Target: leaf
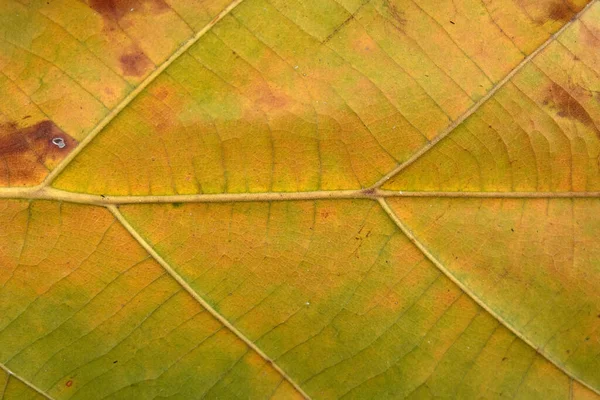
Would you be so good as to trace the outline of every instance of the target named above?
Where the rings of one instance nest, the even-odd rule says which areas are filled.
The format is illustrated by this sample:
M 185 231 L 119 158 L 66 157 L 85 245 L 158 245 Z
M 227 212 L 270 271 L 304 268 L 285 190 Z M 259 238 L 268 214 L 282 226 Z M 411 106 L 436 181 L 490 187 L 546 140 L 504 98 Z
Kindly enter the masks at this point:
M 7 1 L 0 3 L 0 335 L 0 399 L 307 398 L 447 398 L 598 399 L 600 392 L 600 201 L 600 3 L 595 0 L 440 0 L 302 0 L 167 0 Z

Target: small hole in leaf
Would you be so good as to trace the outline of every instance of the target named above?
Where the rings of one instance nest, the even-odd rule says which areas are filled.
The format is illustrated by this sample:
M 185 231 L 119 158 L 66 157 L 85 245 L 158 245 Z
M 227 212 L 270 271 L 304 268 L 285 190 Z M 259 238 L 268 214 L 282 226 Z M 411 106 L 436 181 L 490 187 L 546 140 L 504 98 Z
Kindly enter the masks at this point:
M 67 146 L 63 138 L 59 137 L 57 137 L 52 139 L 52 143 L 57 146 L 57 147 L 61 149 Z

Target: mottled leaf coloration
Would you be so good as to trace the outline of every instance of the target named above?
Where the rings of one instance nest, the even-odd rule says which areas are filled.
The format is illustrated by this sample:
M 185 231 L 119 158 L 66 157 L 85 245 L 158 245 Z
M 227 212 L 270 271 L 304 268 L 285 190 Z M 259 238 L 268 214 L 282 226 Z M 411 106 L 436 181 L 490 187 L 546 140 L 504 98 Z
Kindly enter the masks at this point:
M 600 0 L 3 0 L 0 9 L 0 399 L 503 399 L 600 399 Z

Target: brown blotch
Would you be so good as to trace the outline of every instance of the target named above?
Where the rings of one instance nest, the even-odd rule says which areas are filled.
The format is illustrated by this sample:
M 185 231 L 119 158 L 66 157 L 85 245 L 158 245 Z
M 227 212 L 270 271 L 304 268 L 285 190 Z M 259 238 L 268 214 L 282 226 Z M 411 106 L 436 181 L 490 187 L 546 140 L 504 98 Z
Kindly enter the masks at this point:
M 555 110 L 558 116 L 565 118 L 572 118 L 593 129 L 600 138 L 600 133 L 595 125 L 594 121 L 585 109 L 571 94 L 556 83 L 552 83 L 548 90 L 548 94 L 543 104 Z
M 66 382 L 65 386 L 70 387 L 72 386 L 73 382 L 74 381 L 70 380 Z
M 153 13 L 161 13 L 168 9 L 169 7 L 164 0 L 89 0 L 89 6 L 102 16 L 106 20 L 115 22 L 119 22 L 125 15 L 141 10 L 149 10 Z
M 548 14 L 550 18 L 556 21 L 561 21 L 565 22 L 570 20 L 575 14 L 575 13 L 566 2 L 560 1 L 554 3 L 550 5 L 549 9 Z
M 30 126 L 21 127 L 15 122 L 0 124 L 0 186 L 26 186 L 39 184 L 47 175 L 51 169 L 75 148 L 77 141 L 57 127 L 52 121 L 45 120 Z M 57 142 L 62 142 L 65 146 L 59 146 L 53 142 L 53 138 Z
M 130 76 L 141 77 L 148 71 L 152 64 L 148 57 L 140 50 L 133 50 L 122 55 L 119 60 L 121 64 L 121 68 L 125 76 Z

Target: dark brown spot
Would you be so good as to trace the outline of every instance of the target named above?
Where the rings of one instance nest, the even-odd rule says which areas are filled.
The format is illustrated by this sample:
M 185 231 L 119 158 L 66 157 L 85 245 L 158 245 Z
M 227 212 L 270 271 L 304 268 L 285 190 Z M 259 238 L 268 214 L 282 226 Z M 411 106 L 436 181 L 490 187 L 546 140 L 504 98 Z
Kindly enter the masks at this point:
M 167 4 L 162 0 L 89 0 L 89 6 L 102 16 L 106 21 L 119 22 L 126 14 L 148 10 L 155 14 L 163 12 L 169 8 Z
M 567 2 L 563 1 L 559 1 L 554 3 L 549 6 L 548 14 L 550 18 L 556 21 L 561 21 L 565 22 L 570 20 L 575 14 L 575 13 L 571 8 Z
M 141 50 L 136 50 L 123 54 L 120 58 L 121 66 L 124 76 L 134 76 L 138 77 L 143 76 L 152 64 L 148 58 Z
M 368 189 L 363 189 L 362 192 L 363 194 L 368 196 L 372 196 L 376 193 L 376 189 L 374 188 L 370 188 Z
M 566 90 L 554 82 L 550 87 L 546 98 L 542 103 L 554 110 L 558 116 L 565 118 L 572 118 L 593 129 L 600 138 L 600 132 L 596 126 L 592 118 L 582 105 Z
M 74 381 L 71 380 L 67 381 L 65 385 L 68 387 L 71 387 L 73 383 L 73 382 Z
M 0 186 L 21 186 L 34 185 L 40 183 L 52 168 L 70 152 L 76 146 L 77 142 L 48 119 L 29 126 L 21 127 L 14 122 L 0 124 Z M 62 147 L 57 146 L 53 141 L 64 143 Z

